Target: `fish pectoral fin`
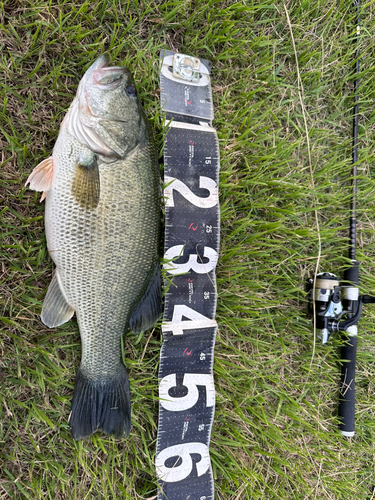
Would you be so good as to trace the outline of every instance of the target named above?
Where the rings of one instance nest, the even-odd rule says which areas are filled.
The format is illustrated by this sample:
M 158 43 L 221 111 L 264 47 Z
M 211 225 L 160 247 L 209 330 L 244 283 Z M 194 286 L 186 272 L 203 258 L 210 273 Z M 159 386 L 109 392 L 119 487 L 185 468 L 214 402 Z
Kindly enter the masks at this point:
M 90 209 L 94 209 L 98 206 L 100 197 L 100 181 L 99 170 L 97 160 L 95 155 L 86 159 L 80 159 L 77 163 L 72 185 L 72 193 L 77 202 L 84 208 Z
M 133 311 L 130 320 L 130 330 L 135 334 L 139 334 L 152 327 L 156 322 L 162 312 L 161 289 L 161 280 L 160 265 L 158 261 L 152 277 L 149 283 L 145 293 Z
M 67 322 L 73 315 L 75 311 L 68 303 L 59 284 L 58 277 L 58 272 L 56 268 L 55 273 L 49 286 L 43 304 L 41 315 L 41 319 L 44 324 L 50 328 L 53 328 Z
M 28 183 L 31 190 L 44 191 L 41 201 L 45 198 L 45 193 L 50 190 L 52 185 L 53 169 L 53 160 L 52 156 L 39 163 L 36 167 L 35 167 L 25 183 L 25 187 Z

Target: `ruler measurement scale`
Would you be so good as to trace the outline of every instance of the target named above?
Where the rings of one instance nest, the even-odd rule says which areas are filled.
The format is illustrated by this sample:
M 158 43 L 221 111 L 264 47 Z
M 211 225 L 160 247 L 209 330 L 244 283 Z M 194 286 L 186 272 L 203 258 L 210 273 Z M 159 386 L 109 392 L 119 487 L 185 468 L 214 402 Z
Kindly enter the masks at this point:
M 210 63 L 165 50 L 161 56 L 163 63 L 161 69 L 161 99 L 167 122 L 172 120 L 166 137 L 164 150 L 166 214 L 165 235 L 165 269 L 173 282 L 165 296 L 165 309 L 162 329 L 163 335 L 159 372 L 160 388 L 159 420 L 156 457 L 155 462 L 160 487 L 158 500 L 177 500 L 189 498 L 196 500 L 213 500 L 214 490 L 212 473 L 208 449 L 214 413 L 215 393 L 212 371 L 214 348 L 217 325 L 215 320 L 216 298 L 215 266 L 217 262 L 219 246 L 219 210 L 218 191 L 219 151 L 216 133 L 211 124 L 213 114 L 209 72 Z M 187 81 L 175 74 L 177 62 L 177 71 L 190 71 L 189 64 L 195 65 L 195 81 Z

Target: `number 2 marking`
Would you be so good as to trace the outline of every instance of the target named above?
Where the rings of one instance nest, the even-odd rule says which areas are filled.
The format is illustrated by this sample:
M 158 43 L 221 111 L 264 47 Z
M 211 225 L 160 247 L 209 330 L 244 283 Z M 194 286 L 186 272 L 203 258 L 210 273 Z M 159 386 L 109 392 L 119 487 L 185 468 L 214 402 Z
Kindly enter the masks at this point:
M 177 191 L 192 204 L 199 208 L 212 208 L 218 204 L 218 188 L 217 184 L 213 179 L 203 176 L 199 176 L 199 188 L 209 190 L 209 197 L 200 197 L 196 195 L 181 181 L 173 177 L 167 176 L 165 174 L 164 180 L 167 186 L 164 190 L 164 194 L 167 199 L 166 202 L 166 207 L 174 207 L 173 189 Z

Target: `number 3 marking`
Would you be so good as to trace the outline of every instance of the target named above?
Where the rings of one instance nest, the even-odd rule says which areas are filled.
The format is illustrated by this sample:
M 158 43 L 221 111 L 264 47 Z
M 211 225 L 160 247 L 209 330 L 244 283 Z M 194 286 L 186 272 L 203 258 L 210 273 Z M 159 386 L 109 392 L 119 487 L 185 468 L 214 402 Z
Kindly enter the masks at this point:
M 169 262 L 163 265 L 169 274 L 175 274 L 186 273 L 191 270 L 199 274 L 205 274 L 213 270 L 217 264 L 218 256 L 217 252 L 210 247 L 204 247 L 203 257 L 210 259 L 207 263 L 198 263 L 198 254 L 190 254 L 187 263 L 182 263 Z M 176 245 L 169 248 L 165 253 L 164 258 L 168 260 L 181 256 L 185 245 Z
M 167 207 L 174 207 L 173 190 L 178 191 L 181 195 L 191 203 L 199 208 L 212 208 L 218 204 L 218 187 L 216 183 L 213 179 L 203 176 L 199 176 L 199 188 L 209 190 L 209 196 L 203 198 L 196 195 L 181 181 L 175 178 L 165 175 L 164 180 L 167 186 L 164 190 L 165 197 L 167 198 L 166 203 Z

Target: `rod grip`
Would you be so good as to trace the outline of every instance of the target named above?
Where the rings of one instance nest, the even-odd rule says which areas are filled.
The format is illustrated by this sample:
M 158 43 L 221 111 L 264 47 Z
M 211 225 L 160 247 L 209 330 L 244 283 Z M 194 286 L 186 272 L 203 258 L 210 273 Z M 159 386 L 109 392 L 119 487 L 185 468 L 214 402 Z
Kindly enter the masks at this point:
M 349 336 L 346 344 L 341 347 L 341 376 L 340 397 L 338 413 L 340 420 L 339 428 L 342 434 L 349 437 L 354 436 L 355 426 L 355 371 L 357 347 L 357 336 Z

